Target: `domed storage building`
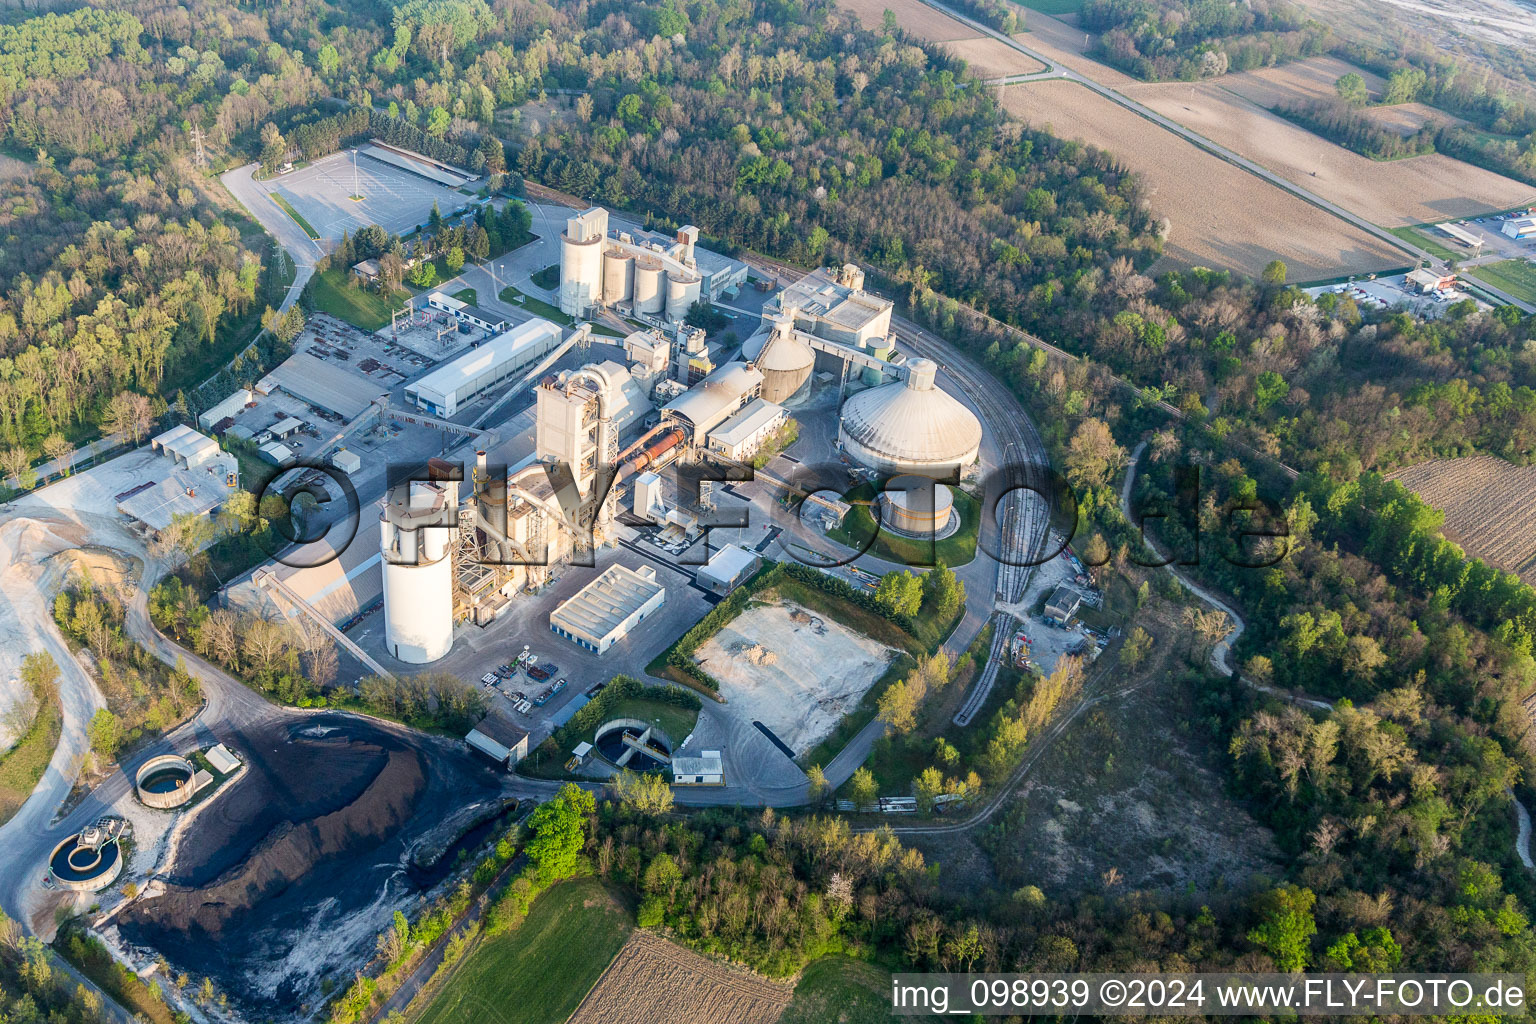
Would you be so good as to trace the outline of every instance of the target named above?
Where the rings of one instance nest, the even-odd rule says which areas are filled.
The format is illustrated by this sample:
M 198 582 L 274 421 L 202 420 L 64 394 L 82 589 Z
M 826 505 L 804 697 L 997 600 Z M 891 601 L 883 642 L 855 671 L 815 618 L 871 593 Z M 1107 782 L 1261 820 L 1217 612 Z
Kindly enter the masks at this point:
M 937 366 L 931 359 L 917 358 L 909 362 L 906 380 L 869 389 L 849 398 L 842 407 L 838 441 L 851 457 L 876 472 L 887 475 L 917 474 L 934 478 L 977 461 L 982 434 L 981 423 L 969 409 L 935 385 Z
M 796 334 L 789 322 L 774 324 L 760 346 L 755 347 L 751 357 L 764 378 L 762 396 L 767 401 L 782 405 L 798 393 L 811 377 L 816 353 Z M 745 355 L 755 339 L 751 339 L 742 349 Z

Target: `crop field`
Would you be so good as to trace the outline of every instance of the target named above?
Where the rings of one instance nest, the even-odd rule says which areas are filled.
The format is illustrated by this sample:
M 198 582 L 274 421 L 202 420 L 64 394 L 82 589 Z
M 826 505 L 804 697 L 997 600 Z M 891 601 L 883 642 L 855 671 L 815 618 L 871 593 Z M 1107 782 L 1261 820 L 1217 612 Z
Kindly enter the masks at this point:
M 791 991 L 787 986 L 760 979 L 746 972 L 725 967 L 653 934 L 635 931 L 570 1019 L 570 1024 L 691 1024 L 697 1020 L 716 1024 L 775 1024 L 790 1001 Z
M 1403 266 L 1407 258 L 1394 248 L 1276 186 L 1263 181 L 1086 88 L 1067 82 L 1039 82 L 1005 88 L 1004 106 L 1015 115 L 1036 125 L 1051 125 L 1057 136 L 1080 139 L 1111 152 L 1146 179 L 1153 209 L 1170 220 L 1172 229 L 1157 269 L 1202 265 L 1258 274 L 1273 259 L 1285 261 L 1292 281 L 1316 280 Z
M 1419 103 L 1409 103 L 1390 106 L 1377 106 L 1367 108 L 1361 112 L 1379 127 L 1407 136 L 1418 132 L 1427 126 L 1437 128 L 1449 125 L 1466 123 L 1461 119 L 1447 112 Z
M 1374 161 L 1324 139 L 1214 83 L 1197 84 L 1173 83 L 1137 86 L 1123 90 L 1135 100 L 1347 210 L 1387 228 L 1479 216 L 1518 204 L 1533 194 L 1531 186 L 1437 153 L 1393 161 Z
M 1516 466 L 1492 456 L 1477 456 L 1428 462 L 1393 473 L 1392 477 L 1446 516 L 1442 531 L 1471 554 L 1518 575 L 1527 583 L 1536 584 L 1536 466 Z
M 511 932 L 483 940 L 468 956 L 418 1020 L 418 1024 L 457 1024 L 469 1020 L 483 1020 L 506 1024 L 563 1024 L 620 951 L 633 926 L 628 914 L 596 880 L 584 879 L 559 884 L 536 899 L 525 921 Z
M 1336 97 L 1335 84 L 1339 78 L 1352 71 L 1361 75 L 1373 98 L 1379 97 L 1385 87 L 1385 81 L 1379 76 L 1332 56 L 1320 56 L 1267 68 L 1224 76 L 1220 81 L 1228 89 L 1261 106 L 1273 107 L 1281 103 L 1296 103 Z
M 889 9 L 896 15 L 897 22 L 902 29 L 925 40 L 936 42 L 976 38 L 979 34 L 976 30 L 915 0 L 841 0 L 841 6 L 856 15 L 865 28 L 877 31 L 881 28 L 885 11 Z
M 1536 303 L 1536 265 L 1521 259 L 1511 259 L 1468 268 L 1468 274 L 1516 298 L 1529 303 Z
M 1044 69 L 1044 65 L 1025 54 L 1013 49 L 1001 41 L 987 36 L 944 43 L 944 48 L 966 62 L 978 76 L 985 78 L 991 78 L 1034 73 Z

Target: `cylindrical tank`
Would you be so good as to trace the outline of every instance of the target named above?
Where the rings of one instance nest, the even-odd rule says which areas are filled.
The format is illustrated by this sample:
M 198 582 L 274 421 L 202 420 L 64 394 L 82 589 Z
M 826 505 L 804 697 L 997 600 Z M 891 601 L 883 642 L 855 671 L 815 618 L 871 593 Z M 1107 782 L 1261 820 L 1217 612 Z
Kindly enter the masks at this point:
M 414 529 L 391 521 L 386 510 L 381 527 L 383 598 L 386 651 L 396 659 L 413 665 L 434 661 L 447 654 L 452 644 L 453 612 L 452 605 L 453 561 L 449 547 L 451 527 L 419 525 Z
M 634 292 L 635 260 L 633 254 L 617 249 L 612 249 L 603 256 L 603 280 L 602 297 L 604 303 L 610 305 L 631 300 Z
M 922 477 L 907 475 L 891 479 L 881 497 L 881 527 L 891 529 L 900 534 L 924 538 L 935 538 L 944 536 L 953 516 L 953 493 L 947 485 Z
M 561 235 L 560 309 L 571 316 L 582 316 L 600 299 L 602 286 L 603 252 L 603 239 L 599 237 L 583 242 L 574 241 L 567 235 Z
M 665 275 L 662 263 L 653 257 L 638 257 L 634 263 L 633 300 L 635 308 L 638 312 L 651 313 L 659 313 L 663 310 L 664 298 L 663 288 Z
M 666 315 L 674 321 L 680 321 L 684 319 L 692 306 L 699 299 L 701 291 L 701 278 L 691 273 L 669 273 L 667 279 Z
M 776 329 L 762 348 L 756 360 L 756 365 L 763 375 L 762 398 L 776 404 L 783 404 L 798 392 L 811 376 L 815 357 L 814 351 L 785 325 Z

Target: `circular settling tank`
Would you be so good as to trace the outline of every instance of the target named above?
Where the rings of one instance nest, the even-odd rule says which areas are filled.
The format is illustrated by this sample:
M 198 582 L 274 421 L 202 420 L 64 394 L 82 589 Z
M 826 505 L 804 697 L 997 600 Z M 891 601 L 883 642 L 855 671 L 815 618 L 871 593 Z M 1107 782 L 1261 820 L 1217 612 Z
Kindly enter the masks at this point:
M 71 891 L 92 892 L 105 888 L 115 880 L 122 868 L 121 852 L 115 840 L 109 841 L 96 848 L 80 846 L 80 837 L 77 833 L 57 845 L 49 859 L 49 872 L 54 881 L 63 888 Z
M 644 749 L 652 749 L 669 759 L 673 746 L 671 739 L 662 731 L 636 719 L 614 719 L 599 727 L 596 732 L 594 746 L 598 754 L 612 764 L 639 772 L 659 771 L 667 766 L 660 758 L 649 756 Z M 637 747 L 649 727 L 650 732 L 643 742 L 643 747 Z
M 136 794 L 141 802 L 148 806 L 161 809 L 173 808 L 189 802 L 194 794 L 193 781 L 195 770 L 191 763 L 178 755 L 162 755 L 151 759 L 141 766 L 135 777 Z

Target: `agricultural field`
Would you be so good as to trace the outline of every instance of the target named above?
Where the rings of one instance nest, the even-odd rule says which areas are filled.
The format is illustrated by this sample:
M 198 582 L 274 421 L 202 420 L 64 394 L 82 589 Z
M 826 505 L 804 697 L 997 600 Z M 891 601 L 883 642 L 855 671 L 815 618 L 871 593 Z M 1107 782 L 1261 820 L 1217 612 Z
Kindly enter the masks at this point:
M 882 26 L 885 10 L 891 10 L 903 30 L 931 42 L 946 42 L 954 40 L 977 38 L 979 34 L 976 30 L 915 0 L 841 0 L 841 6 L 855 15 L 865 28 L 878 31 Z
M 1293 281 L 1309 281 L 1400 267 L 1407 259 L 1398 250 L 1274 185 L 1261 180 L 1084 87 L 1069 82 L 1038 82 L 1005 87 L 1003 105 L 1016 116 L 1038 126 L 1050 125 L 1057 135 L 1081 140 L 1110 151 L 1143 176 L 1150 188 L 1152 208 L 1169 219 L 1173 227 L 1156 270 L 1199 265 L 1230 268 L 1257 276 L 1271 260 L 1283 260 Z
M 1461 119 L 1447 112 L 1419 103 L 1408 103 L 1391 106 L 1375 106 L 1367 108 L 1361 112 L 1379 127 L 1407 136 L 1415 134 L 1428 126 L 1436 129 L 1449 125 L 1466 123 Z
M 967 63 L 978 76 L 985 78 L 994 78 L 1034 73 L 1044 70 L 1044 64 L 992 37 L 979 37 L 970 39 L 946 42 L 944 48 Z
M 652 934 L 636 930 L 572 1016 L 569 1024 L 691 1024 L 695 1021 L 708 1021 L 712 1024 L 775 1024 L 790 1001 L 790 988 L 717 963 Z
M 1478 216 L 1508 208 L 1530 197 L 1533 191 L 1528 185 L 1437 153 L 1393 161 L 1374 161 L 1329 141 L 1227 90 L 1217 82 L 1197 84 L 1177 83 L 1142 85 L 1123 89 L 1131 98 L 1365 219 L 1388 228 Z
M 1536 303 L 1536 265 L 1524 259 L 1512 259 L 1479 265 L 1466 269 L 1470 275 L 1516 298 L 1529 303 Z
M 1360 74 L 1373 98 L 1378 98 L 1385 88 L 1385 80 L 1379 76 L 1332 56 L 1320 56 L 1266 68 L 1223 76 L 1219 81 L 1226 89 L 1268 109 L 1283 103 L 1299 103 L 1336 97 L 1335 82 L 1349 72 Z
M 597 880 L 585 879 L 558 884 L 535 900 L 524 923 L 511 932 L 483 940 L 467 956 L 418 1020 L 418 1024 L 456 1024 L 468 1020 L 491 1020 L 503 1024 L 564 1024 L 624 945 L 634 925 L 629 914 Z
M 830 956 L 811 963 L 802 973 L 791 1001 L 780 1020 L 780 1024 L 827 1024 L 834 1021 L 840 1024 L 888 1024 L 892 1020 L 889 973 L 867 963 L 840 956 Z
M 1471 554 L 1503 569 L 1517 573 L 1526 582 L 1536 586 L 1536 466 L 1516 466 L 1494 456 L 1482 455 L 1463 458 L 1431 461 L 1396 472 L 1391 477 L 1445 515 L 1443 533 Z

